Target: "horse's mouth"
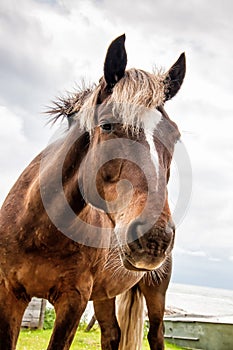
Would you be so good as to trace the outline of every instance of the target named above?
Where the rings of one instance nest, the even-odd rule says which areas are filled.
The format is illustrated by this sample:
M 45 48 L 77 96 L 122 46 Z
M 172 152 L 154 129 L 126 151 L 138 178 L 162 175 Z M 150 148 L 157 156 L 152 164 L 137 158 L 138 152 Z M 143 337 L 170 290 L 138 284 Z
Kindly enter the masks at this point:
M 147 272 L 152 271 L 159 268 L 163 263 L 166 256 L 166 254 L 162 256 L 159 256 L 155 257 L 154 255 L 150 254 L 145 254 L 144 252 L 144 256 L 137 257 L 137 259 L 133 259 L 135 258 L 129 254 L 124 252 L 124 254 L 122 251 L 121 255 L 121 259 L 123 264 L 126 269 L 133 271 L 144 272 L 142 271 Z
M 135 267 L 128 259 L 124 259 L 123 263 L 125 268 L 132 271 L 147 271 L 145 272 L 151 271 L 150 269 L 140 268 Z
M 149 269 L 145 268 L 139 268 L 134 265 L 128 258 L 124 257 L 122 260 L 124 267 L 129 270 L 134 271 L 143 271 L 147 272 L 152 270 L 148 268 Z

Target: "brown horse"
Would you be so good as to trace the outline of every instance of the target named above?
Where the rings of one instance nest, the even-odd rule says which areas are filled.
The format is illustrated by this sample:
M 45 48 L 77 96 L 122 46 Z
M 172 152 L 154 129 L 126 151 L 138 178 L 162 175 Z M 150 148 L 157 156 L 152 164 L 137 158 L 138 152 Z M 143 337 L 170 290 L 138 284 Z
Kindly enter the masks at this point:
M 124 35 L 113 41 L 108 49 L 104 65 L 104 77 L 100 79 L 99 85 L 81 92 L 74 97 L 57 103 L 53 111 L 56 119 L 60 114 L 68 116 L 70 127 L 67 133 L 51 144 L 29 164 L 10 192 L 1 209 L 0 222 L 0 350 L 15 349 L 24 310 L 31 298 L 35 296 L 48 299 L 55 306 L 56 318 L 53 332 L 47 349 L 60 350 L 69 349 L 82 314 L 89 299 L 94 301 L 95 312 L 101 328 L 103 350 L 140 349 L 140 340 L 137 335 L 141 327 L 142 293 L 146 300 L 150 322 L 149 341 L 151 349 L 163 349 L 163 325 L 164 299 L 171 272 L 171 255 L 175 232 L 168 203 L 166 186 L 169 179 L 169 172 L 174 146 L 180 135 L 176 124 L 170 120 L 163 107 L 165 102 L 176 94 L 182 84 L 185 73 L 185 57 L 183 53 L 167 73 L 152 74 L 136 69 L 125 70 L 127 60 Z M 119 306 L 119 327 L 115 314 L 115 296 L 124 293 Z

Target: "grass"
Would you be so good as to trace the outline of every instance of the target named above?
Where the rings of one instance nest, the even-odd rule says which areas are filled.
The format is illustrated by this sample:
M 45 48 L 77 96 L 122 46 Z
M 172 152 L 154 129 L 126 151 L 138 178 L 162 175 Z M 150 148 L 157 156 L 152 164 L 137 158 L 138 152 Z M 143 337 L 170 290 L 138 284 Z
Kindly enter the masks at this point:
M 48 344 L 51 335 L 52 329 L 46 330 L 22 330 L 19 337 L 18 344 L 16 350 L 45 350 Z M 77 332 L 74 340 L 71 347 L 71 350 L 101 350 L 100 345 L 100 332 L 98 327 L 94 327 L 91 331 L 87 333 L 83 329 L 79 329 Z M 166 344 L 166 350 L 178 350 L 182 348 L 174 346 L 175 345 Z M 144 339 L 142 350 L 149 350 L 148 342 Z

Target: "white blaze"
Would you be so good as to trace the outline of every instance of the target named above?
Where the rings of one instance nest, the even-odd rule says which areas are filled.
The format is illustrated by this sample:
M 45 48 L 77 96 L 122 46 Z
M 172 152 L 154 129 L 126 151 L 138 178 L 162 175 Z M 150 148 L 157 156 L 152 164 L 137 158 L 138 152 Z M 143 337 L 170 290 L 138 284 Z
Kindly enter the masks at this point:
M 157 127 L 162 118 L 162 116 L 160 112 L 156 110 L 152 110 L 154 111 L 146 112 L 143 118 L 144 130 L 147 143 L 148 142 L 150 149 L 151 158 L 156 170 L 157 177 L 158 179 L 159 173 L 159 158 L 158 153 L 155 146 L 153 137 L 154 131 Z

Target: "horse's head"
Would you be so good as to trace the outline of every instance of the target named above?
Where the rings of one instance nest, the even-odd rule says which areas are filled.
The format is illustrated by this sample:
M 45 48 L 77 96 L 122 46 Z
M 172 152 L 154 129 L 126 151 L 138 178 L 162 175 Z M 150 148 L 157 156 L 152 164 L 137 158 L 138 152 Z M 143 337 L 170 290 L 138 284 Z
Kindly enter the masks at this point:
M 185 54 L 181 55 L 177 61 L 167 73 L 152 74 L 144 71 L 135 69 L 125 70 L 127 59 L 124 43 L 125 39 L 124 35 L 112 42 L 107 53 L 104 66 L 104 75 L 91 100 L 96 102 L 95 116 L 88 119 L 84 114 L 80 116 L 82 122 L 91 132 L 89 159 L 89 166 L 85 173 L 86 190 L 89 202 L 94 206 L 106 212 L 113 225 L 124 266 L 132 270 L 151 270 L 159 267 L 172 250 L 174 240 L 175 230 L 168 203 L 167 186 L 175 143 L 179 140 L 180 134 L 176 124 L 170 120 L 164 109 L 164 103 L 177 93 L 183 81 L 185 73 Z M 97 190 L 93 189 L 93 178 Z

